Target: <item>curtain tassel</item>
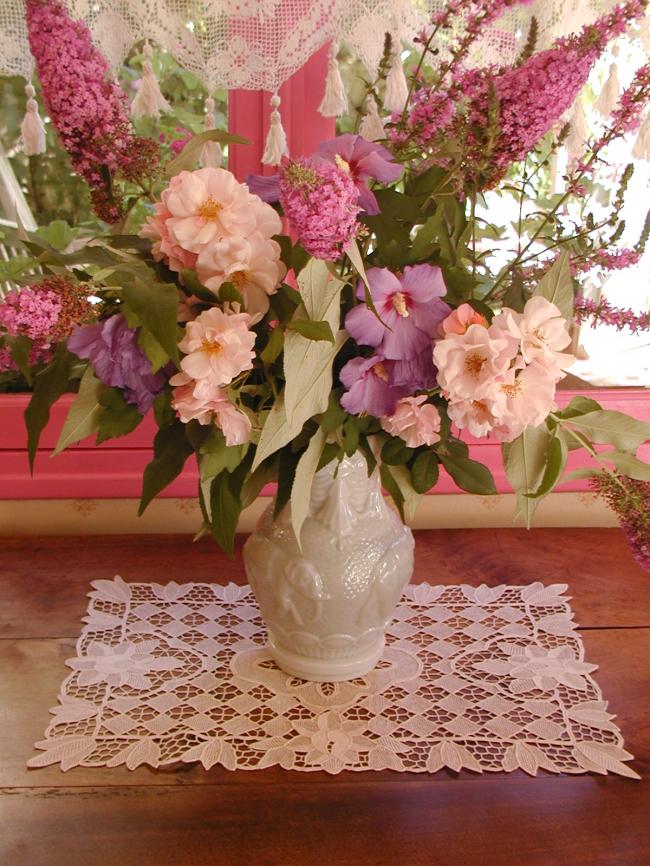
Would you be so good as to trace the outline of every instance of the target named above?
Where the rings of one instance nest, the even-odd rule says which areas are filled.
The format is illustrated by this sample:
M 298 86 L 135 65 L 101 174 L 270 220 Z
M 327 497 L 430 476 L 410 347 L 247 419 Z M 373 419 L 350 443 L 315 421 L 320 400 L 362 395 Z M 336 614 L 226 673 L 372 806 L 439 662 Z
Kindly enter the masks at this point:
M 391 65 L 386 81 L 386 86 L 383 104 L 386 110 L 392 112 L 402 111 L 406 104 L 408 97 L 409 89 L 404 70 L 402 61 L 400 47 L 401 41 L 396 34 L 393 38 L 393 46 L 394 48 Z
M 383 125 L 374 96 L 370 94 L 367 99 L 366 104 L 366 112 L 360 124 L 359 133 L 363 138 L 369 141 L 375 141 L 383 139 L 386 137 L 385 131 Z
M 586 119 L 582 102 L 579 97 L 575 103 L 573 111 L 570 120 L 570 131 L 566 141 L 566 147 L 568 159 L 568 165 L 570 166 L 582 157 L 584 153 L 586 143 L 589 137 L 589 131 L 587 127 Z
M 279 108 L 281 100 L 277 93 L 274 93 L 270 100 L 271 112 L 270 128 L 267 137 L 264 152 L 262 158 L 262 162 L 267 165 L 279 165 L 283 156 L 288 155 L 288 150 L 286 134 L 283 126 Z
M 618 102 L 620 95 L 620 85 L 616 63 L 612 63 L 610 67 L 609 74 L 607 79 L 594 105 L 597 112 L 604 118 L 608 118 Z
M 36 155 L 44 153 L 46 149 L 46 131 L 38 110 L 38 105 L 35 99 L 35 89 L 31 84 L 27 84 L 25 88 L 25 93 L 27 98 L 25 115 L 21 125 L 21 130 L 24 153 L 28 156 Z
M 158 119 L 161 113 L 171 111 L 171 107 L 160 90 L 159 83 L 153 70 L 152 63 L 153 50 L 147 40 L 143 47 L 143 53 L 145 57 L 143 64 L 143 72 L 138 92 L 132 101 L 131 114 L 135 118 L 146 116 Z
M 642 124 L 636 139 L 632 153 L 634 158 L 650 161 L 650 113 L 648 113 Z
M 332 43 L 329 50 L 328 65 L 328 70 L 326 78 L 324 95 L 318 110 L 323 117 L 338 117 L 348 113 L 348 100 L 341 75 L 337 58 L 338 50 L 338 44 Z
M 221 167 L 222 161 L 222 150 L 219 142 L 213 141 L 208 141 L 203 146 L 200 157 L 200 163 L 202 167 L 213 167 L 217 168 Z M 213 97 L 208 96 L 205 102 L 206 117 L 205 118 L 205 131 L 216 129 L 215 106 L 215 101 Z

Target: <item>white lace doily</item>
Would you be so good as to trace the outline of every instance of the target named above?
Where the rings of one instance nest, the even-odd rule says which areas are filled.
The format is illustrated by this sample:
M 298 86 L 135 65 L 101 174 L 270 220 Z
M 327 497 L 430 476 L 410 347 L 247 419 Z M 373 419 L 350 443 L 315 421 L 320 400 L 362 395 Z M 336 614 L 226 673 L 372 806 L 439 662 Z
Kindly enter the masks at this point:
M 304 64 L 312 54 L 329 41 L 344 41 L 365 63 L 372 75 L 376 71 L 387 30 L 408 43 L 433 12 L 445 7 L 445 0 L 197 0 L 190 5 L 184 0 L 66 0 L 72 15 L 87 22 L 98 47 L 116 70 L 136 42 L 147 37 L 172 53 L 181 65 L 199 77 L 211 93 L 217 87 L 274 90 Z M 576 31 L 615 5 L 615 0 L 536 0 L 531 4 L 514 6 L 490 27 L 471 58 L 475 64 L 512 61 L 526 35 L 533 14 L 540 23 L 539 49 L 547 47 L 557 36 Z M 27 41 L 23 0 L 1 0 L 0 5 L 0 74 L 31 76 L 32 62 Z
M 250 589 L 233 585 L 126 583 L 120 578 L 95 581 L 85 625 L 51 722 L 29 767 L 60 763 L 60 768 L 151 765 L 200 761 L 206 769 L 218 763 L 229 769 L 255 769 L 276 765 L 301 771 L 381 770 L 435 772 L 444 767 L 478 772 L 524 770 L 534 776 L 540 768 L 553 773 L 609 772 L 639 778 L 625 762 L 631 759 L 591 673 L 597 666 L 587 663 L 562 584 L 496 587 L 409 585 L 389 631 L 385 656 L 372 673 L 351 683 L 315 684 L 293 678 L 277 669 L 264 647 L 266 633 Z

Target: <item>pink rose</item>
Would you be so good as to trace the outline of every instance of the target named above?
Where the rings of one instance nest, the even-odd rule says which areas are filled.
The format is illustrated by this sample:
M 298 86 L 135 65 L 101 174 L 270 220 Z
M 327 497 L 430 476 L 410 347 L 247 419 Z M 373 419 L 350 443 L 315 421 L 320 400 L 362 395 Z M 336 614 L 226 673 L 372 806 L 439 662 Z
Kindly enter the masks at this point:
M 438 368 L 438 382 L 444 394 L 453 400 L 480 400 L 490 393 L 497 378 L 507 371 L 513 356 L 508 350 L 508 343 L 506 339 L 494 338 L 489 330 L 481 324 L 471 324 L 464 334 L 451 333 L 443 339 L 436 342 L 433 352 L 434 362 Z
M 439 411 L 434 405 L 425 402 L 427 398 L 425 394 L 420 396 L 406 397 L 398 399 L 394 413 L 381 419 L 382 428 L 392 436 L 397 436 L 403 439 L 408 447 L 414 448 L 424 445 L 432 445 L 439 441 L 440 419 Z
M 479 324 L 487 327 L 487 320 L 468 303 L 463 303 L 457 308 L 441 322 L 439 330 L 441 338 L 450 334 L 465 334 L 471 324 Z
M 227 446 L 243 444 L 250 440 L 251 424 L 247 415 L 235 407 L 229 399 L 225 390 L 211 385 L 204 379 L 196 381 L 182 372 L 171 378 L 170 383 L 173 387 L 172 405 L 183 424 L 195 419 L 203 426 L 214 423 L 222 430 Z
M 246 313 L 227 314 L 215 307 L 202 313 L 193 321 L 189 321 L 186 326 L 185 336 L 179 344 L 179 348 L 185 355 L 181 362 L 181 370 L 192 378 L 197 380 L 208 379 L 209 383 L 216 387 L 227 385 L 241 372 L 252 369 L 255 354 L 253 350 L 256 338 L 255 333 L 248 328 L 253 319 Z

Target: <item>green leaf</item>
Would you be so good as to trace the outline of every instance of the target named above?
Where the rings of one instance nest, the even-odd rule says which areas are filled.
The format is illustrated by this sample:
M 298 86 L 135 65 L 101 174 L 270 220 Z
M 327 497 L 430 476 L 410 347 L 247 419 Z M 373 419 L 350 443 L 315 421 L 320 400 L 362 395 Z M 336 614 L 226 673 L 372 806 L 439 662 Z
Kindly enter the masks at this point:
M 528 529 L 539 501 L 525 495 L 533 493 L 541 486 L 547 462 L 546 457 L 551 435 L 543 424 L 538 427 L 527 427 L 522 434 L 512 442 L 502 444 L 502 451 L 505 471 L 508 480 L 518 497 L 518 511 L 524 518 Z
M 279 516 L 289 501 L 296 471 L 300 456 L 299 452 L 295 452 L 290 448 L 284 448 L 279 454 L 277 487 L 274 508 L 274 519 Z
M 317 469 L 319 470 L 325 467 L 334 459 L 342 459 L 343 455 L 342 449 L 340 447 L 336 442 L 325 443 Z
M 154 400 L 153 406 L 154 416 L 157 426 L 161 428 L 169 426 L 173 421 L 176 416 L 174 410 L 171 405 L 171 401 L 172 393 L 170 388 L 166 386 L 165 390 L 158 394 Z
M 293 530 L 299 547 L 301 547 L 301 532 L 303 524 L 309 512 L 312 482 L 319 465 L 326 438 L 325 433 L 319 428 L 311 439 L 307 448 L 298 461 L 291 492 L 291 518 Z
M 171 178 L 186 170 L 192 170 L 196 165 L 204 145 L 210 141 L 215 141 L 221 144 L 250 144 L 249 140 L 237 135 L 221 130 L 208 130 L 190 138 L 179 155 L 165 166 L 165 176 Z
M 384 444 L 381 451 L 381 458 L 382 462 L 392 466 L 400 465 L 405 463 L 410 459 L 413 454 L 413 449 L 406 446 L 403 440 L 398 437 L 390 437 Z
M 602 409 L 601 405 L 593 399 L 578 395 L 572 399 L 568 405 L 563 410 L 555 412 L 557 416 L 563 419 L 568 419 L 594 411 L 598 411 Z
M 634 479 L 644 481 L 650 481 L 650 465 L 633 455 L 626 452 L 616 451 L 602 453 L 598 456 L 602 459 L 612 463 L 620 473 Z
M 375 306 L 370 290 L 369 284 L 362 257 L 358 245 L 354 239 L 345 250 L 347 254 L 358 273 L 362 281 L 364 288 L 365 303 L 378 320 L 386 327 L 387 327 L 381 318 Z
M 570 255 L 568 251 L 564 250 L 546 274 L 541 279 L 533 294 L 534 297 L 540 296 L 545 298 L 556 306 L 567 321 L 571 322 L 573 318 L 573 304 L 574 300 L 572 279 L 569 266 L 570 260 Z
M 188 295 L 194 295 L 203 301 L 210 304 L 214 304 L 217 296 L 214 292 L 202 284 L 198 278 L 194 270 L 188 268 L 181 270 L 181 279 L 184 287 Z
M 211 486 L 210 498 L 211 527 L 213 536 L 217 542 L 228 555 L 232 555 L 234 546 L 234 539 L 238 521 L 242 508 L 240 496 L 234 491 L 232 477 L 228 472 L 224 471 L 214 479 Z
M 122 392 L 116 388 L 108 388 L 100 396 L 100 402 L 102 409 L 99 419 L 99 428 L 97 438 L 98 445 L 108 439 L 117 438 L 131 433 L 142 421 L 143 417 L 134 404 L 126 402 Z
M 9 348 L 11 357 L 29 385 L 32 383 L 32 378 L 29 363 L 29 359 L 32 343 L 30 339 L 25 335 L 19 335 L 14 337 L 6 337 L 6 341 Z
M 601 444 L 612 444 L 616 450 L 634 452 L 639 445 L 650 439 L 650 423 L 637 420 L 621 412 L 609 410 L 596 410 L 579 416 L 570 418 L 567 423 L 584 435 L 591 441 Z
M 65 344 L 61 343 L 57 346 L 52 362 L 34 378 L 34 391 L 24 414 L 28 435 L 28 449 L 30 468 L 32 472 L 41 433 L 49 421 L 51 407 L 61 395 L 67 391 L 72 364 L 73 356 L 69 353 Z
M 226 281 L 219 287 L 218 296 L 223 303 L 229 302 L 238 303 L 243 308 L 245 307 L 243 297 L 239 291 L 235 287 L 233 283 Z
M 584 467 L 572 471 L 568 473 L 563 477 L 562 482 L 564 484 L 573 480 L 581 480 L 593 477 L 599 474 L 601 470 L 597 468 L 592 468 Z
M 344 453 L 350 458 L 357 450 L 360 438 L 360 432 L 357 420 L 354 416 L 349 416 L 343 426 L 343 438 L 342 445 Z
M 406 465 L 391 466 L 390 472 L 398 486 L 403 500 L 403 510 L 406 523 L 411 523 L 414 518 L 418 506 L 422 496 L 413 487 L 411 475 Z
M 331 327 L 329 323 L 325 321 L 313 321 L 305 319 L 297 319 L 293 318 L 287 325 L 287 330 L 294 331 L 300 334 L 306 338 L 313 341 L 326 341 L 333 344 L 335 342 Z
M 568 448 L 564 437 L 560 435 L 551 438 L 548 447 L 546 457 L 546 464 L 543 476 L 539 486 L 534 492 L 525 494 L 527 496 L 538 500 L 546 496 L 558 484 L 566 465 L 568 454 Z
M 331 433 L 343 423 L 349 415 L 341 408 L 337 391 L 333 391 L 329 395 L 327 408 L 320 418 L 320 427 L 326 433 Z
M 382 485 L 392 498 L 396 506 L 403 521 L 405 521 L 404 506 L 404 498 L 401 489 L 388 466 L 384 464 L 380 464 L 380 477 Z
M 221 474 L 224 470 L 228 472 L 234 471 L 241 462 L 247 446 L 241 445 L 228 446 L 222 432 L 218 428 L 212 427 L 208 436 L 199 447 L 200 461 L 200 473 L 202 478 L 213 478 Z
M 144 352 L 151 364 L 152 372 L 155 373 L 166 365 L 169 360 L 169 355 L 162 347 L 158 341 L 148 329 L 141 328 L 138 334 L 137 342 Z
M 253 472 L 249 474 L 243 484 L 241 494 L 242 504 L 242 508 L 246 508 L 254 502 L 265 485 L 277 479 L 278 469 L 277 459 L 274 457 L 273 459 L 266 461 Z
M 265 364 L 272 364 L 278 358 L 282 351 L 284 346 L 284 333 L 280 327 L 275 327 L 271 332 L 267 344 L 260 354 L 261 361 Z
M 63 220 L 55 220 L 48 225 L 40 227 L 36 229 L 36 234 L 48 243 L 54 249 L 60 251 L 64 251 L 70 244 L 74 238 L 75 234 L 67 222 Z
M 148 268 L 138 273 L 131 269 L 120 268 L 118 272 L 122 280 L 122 290 L 124 298 L 140 320 L 142 324 L 156 339 L 162 348 L 174 362 L 178 364 L 177 331 L 177 314 L 179 299 L 178 287 L 171 283 L 156 282 Z
M 439 474 L 439 463 L 435 452 L 428 450 L 420 453 L 416 458 L 413 464 L 411 474 L 413 488 L 417 493 L 424 494 L 434 487 L 438 480 Z
M 176 420 L 173 424 L 160 430 L 156 435 L 154 441 L 154 457 L 144 470 L 142 494 L 138 514 L 141 515 L 153 498 L 172 482 L 181 472 L 189 455 L 193 453 L 193 449 L 187 438 L 185 431 L 185 425 Z
M 99 420 L 102 410 L 100 399 L 102 392 L 106 391 L 106 386 L 95 377 L 93 369 L 90 364 L 84 372 L 77 395 L 69 410 L 52 456 L 56 455 L 72 444 L 89 436 L 99 429 Z
M 496 494 L 496 489 L 492 475 L 488 468 L 482 464 L 469 458 L 458 456 L 449 456 L 440 454 L 441 462 L 458 487 L 470 493 L 482 495 Z

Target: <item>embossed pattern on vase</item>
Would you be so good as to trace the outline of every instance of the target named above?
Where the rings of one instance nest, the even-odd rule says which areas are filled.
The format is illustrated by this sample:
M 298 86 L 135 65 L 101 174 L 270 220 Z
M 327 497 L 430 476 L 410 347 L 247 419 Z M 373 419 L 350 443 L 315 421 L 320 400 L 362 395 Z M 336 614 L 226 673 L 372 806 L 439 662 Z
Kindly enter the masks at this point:
M 413 568 L 413 539 L 410 531 L 383 499 L 376 473 L 369 479 L 363 455 L 343 459 L 334 477 L 335 463 L 328 466 L 314 477 L 308 516 L 303 527 L 300 550 L 292 529 L 289 507 L 274 522 L 272 508 L 267 509 L 254 533 L 244 546 L 244 557 L 248 575 L 273 641 L 299 655 L 323 659 L 345 659 L 353 657 L 381 639 Z

